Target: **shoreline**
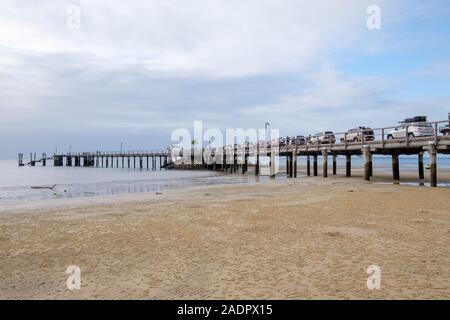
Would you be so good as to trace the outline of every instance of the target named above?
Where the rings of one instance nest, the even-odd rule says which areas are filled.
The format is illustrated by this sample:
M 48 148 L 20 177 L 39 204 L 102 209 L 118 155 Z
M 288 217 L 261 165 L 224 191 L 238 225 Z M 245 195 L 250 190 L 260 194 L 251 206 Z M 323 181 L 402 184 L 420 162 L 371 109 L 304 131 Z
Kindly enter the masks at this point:
M 223 175 L 224 179 L 238 177 L 248 178 L 248 180 L 241 182 L 228 182 L 224 181 L 209 185 L 182 185 L 165 189 L 160 192 L 149 191 L 135 192 L 126 192 L 114 194 L 81 196 L 76 197 L 32 200 L 7 200 L 0 203 L 0 214 L 15 212 L 23 212 L 59 208 L 63 209 L 68 208 L 86 206 L 107 205 L 111 203 L 123 203 L 135 201 L 144 201 L 155 197 L 160 198 L 166 194 L 188 189 L 210 188 L 231 185 L 250 185 L 272 181 L 268 175 L 263 175 L 256 178 L 253 174 L 253 168 L 249 168 L 249 172 L 244 175 L 238 172 L 233 174 L 217 171 L 218 176 Z M 385 168 L 374 168 L 374 175 L 369 183 L 363 180 L 363 168 L 353 168 L 352 173 L 352 177 L 348 178 L 343 175 L 345 168 L 338 166 L 337 176 L 333 176 L 330 171 L 328 178 L 321 178 L 322 171 L 320 165 L 318 169 L 318 177 L 306 176 L 306 165 L 298 165 L 298 177 L 293 179 L 285 177 L 285 166 L 280 166 L 279 174 L 274 181 L 284 181 L 282 180 L 295 181 L 298 179 L 303 183 L 310 183 L 315 184 L 314 180 L 337 180 L 337 181 L 350 184 L 360 182 L 364 184 L 385 185 L 391 185 L 403 187 L 420 188 L 429 188 L 428 170 L 425 171 L 425 180 L 419 180 L 416 173 L 410 170 L 401 173 L 401 177 L 400 184 L 394 184 L 392 178 L 390 171 Z M 438 188 L 450 188 L 450 170 L 444 169 L 439 172 Z M 211 172 L 213 171 L 194 169 L 191 171 L 200 171 Z

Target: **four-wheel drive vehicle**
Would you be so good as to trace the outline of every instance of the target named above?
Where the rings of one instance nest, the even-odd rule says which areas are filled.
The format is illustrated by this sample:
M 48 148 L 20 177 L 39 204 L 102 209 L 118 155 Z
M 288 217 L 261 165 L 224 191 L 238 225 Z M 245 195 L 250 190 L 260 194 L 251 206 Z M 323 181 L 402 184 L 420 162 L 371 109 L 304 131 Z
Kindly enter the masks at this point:
M 419 122 L 411 123 L 406 121 L 401 123 L 401 126 L 389 131 L 387 134 L 387 139 L 389 140 L 401 138 L 406 138 L 406 132 L 409 138 L 421 137 L 432 136 L 434 135 L 434 130 L 431 124 L 424 122 Z
M 368 127 L 360 126 L 361 127 L 351 129 L 347 132 L 346 137 L 341 138 L 341 142 L 344 143 L 346 138 L 347 142 L 360 142 L 363 138 L 363 141 L 374 141 L 375 139 L 374 131 L 370 128 Z
M 439 132 L 444 135 L 450 135 L 450 128 L 448 124 L 443 126 L 442 125 L 439 129 Z
M 326 132 L 322 132 L 318 133 L 311 137 L 310 142 L 312 144 L 326 144 L 335 143 L 336 139 L 334 133 L 331 131 L 324 131 Z
M 301 146 L 306 144 L 306 138 L 304 136 L 300 135 L 299 135 L 295 137 L 292 137 L 291 140 L 291 144 L 295 146 Z

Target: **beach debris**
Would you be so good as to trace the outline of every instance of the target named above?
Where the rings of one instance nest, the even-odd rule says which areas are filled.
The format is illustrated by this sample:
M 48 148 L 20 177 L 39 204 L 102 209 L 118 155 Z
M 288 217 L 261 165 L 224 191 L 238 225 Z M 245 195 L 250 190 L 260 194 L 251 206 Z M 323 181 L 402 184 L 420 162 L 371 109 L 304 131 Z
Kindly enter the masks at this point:
M 164 193 L 160 192 L 156 192 L 156 195 L 162 195 Z
M 53 190 L 56 186 L 56 184 L 49 186 L 32 186 L 29 188 L 34 189 L 48 189 Z

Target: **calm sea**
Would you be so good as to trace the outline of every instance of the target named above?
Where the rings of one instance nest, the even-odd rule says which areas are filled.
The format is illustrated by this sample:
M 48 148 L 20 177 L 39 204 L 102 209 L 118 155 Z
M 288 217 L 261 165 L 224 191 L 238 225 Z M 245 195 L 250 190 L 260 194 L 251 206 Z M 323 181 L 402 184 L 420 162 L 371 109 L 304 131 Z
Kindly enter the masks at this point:
M 224 174 L 219 172 L 205 171 L 178 171 L 164 170 L 150 171 L 146 169 L 75 167 L 53 167 L 52 161 L 48 161 L 50 165 L 43 167 L 39 163 L 34 167 L 19 167 L 16 160 L 0 160 L 0 204 L 20 200 L 35 200 L 59 198 L 72 198 L 129 193 L 150 192 L 161 192 L 167 189 L 183 188 L 187 187 L 223 184 L 248 183 L 267 179 L 263 177 L 256 179 L 253 174 Z M 401 171 L 417 171 L 417 157 L 400 157 Z M 390 157 L 375 156 L 374 165 L 377 170 L 390 170 L 391 166 Z M 438 160 L 438 169 L 450 170 L 450 157 L 440 156 Z M 361 157 L 353 157 L 352 162 L 354 168 L 361 168 L 363 163 Z M 56 184 L 54 190 L 44 189 L 32 189 L 31 186 L 49 186 Z M 338 166 L 345 166 L 345 159 L 341 156 L 338 160 Z M 299 166 L 304 165 L 306 159 L 303 157 L 299 159 Z M 280 161 L 281 166 L 285 163 L 282 157 Z M 429 160 L 425 156 L 425 163 Z M 285 174 L 280 174 L 281 178 Z

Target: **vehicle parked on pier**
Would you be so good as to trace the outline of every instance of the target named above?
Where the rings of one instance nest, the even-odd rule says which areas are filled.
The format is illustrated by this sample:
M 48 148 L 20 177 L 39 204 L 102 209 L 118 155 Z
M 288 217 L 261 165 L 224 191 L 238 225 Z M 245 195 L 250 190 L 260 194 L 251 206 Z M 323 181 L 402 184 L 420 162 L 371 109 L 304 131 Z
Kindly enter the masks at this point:
M 374 141 L 375 139 L 374 131 L 370 128 L 369 127 L 359 126 L 359 127 L 351 129 L 348 131 L 345 137 L 341 138 L 341 143 L 344 143 L 346 139 L 347 141 L 348 142 L 353 142 L 370 141 Z
M 443 126 L 442 125 L 439 129 L 439 132 L 444 135 L 448 135 L 446 136 L 450 135 L 450 128 L 448 124 Z
M 400 126 L 395 128 L 391 130 L 387 133 L 387 139 L 390 140 L 402 138 L 406 138 L 407 135 L 409 138 L 433 136 L 434 132 L 433 126 L 427 122 L 427 117 L 423 116 L 415 116 L 417 117 L 405 119 L 404 121 L 400 122 Z
M 311 137 L 310 142 L 310 144 L 330 144 L 335 143 L 336 139 L 334 133 L 331 131 L 323 131 L 325 132 L 320 132 Z
M 291 141 L 291 145 L 297 146 L 301 146 L 306 144 L 306 140 L 305 136 L 299 135 L 296 136 L 291 138 L 290 143 Z

